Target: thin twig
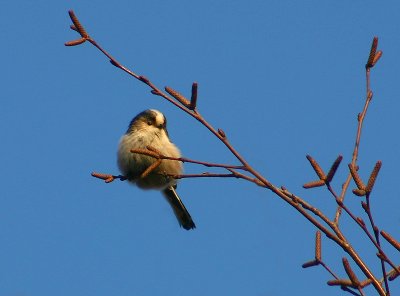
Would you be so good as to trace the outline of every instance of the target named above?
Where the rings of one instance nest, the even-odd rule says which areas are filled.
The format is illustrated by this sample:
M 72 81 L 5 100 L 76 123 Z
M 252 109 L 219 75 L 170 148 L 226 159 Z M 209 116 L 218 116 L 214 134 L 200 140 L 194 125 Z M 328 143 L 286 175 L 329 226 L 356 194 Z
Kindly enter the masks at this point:
M 204 173 L 198 174 L 181 174 L 183 175 L 166 174 L 166 175 L 175 179 L 194 178 L 236 178 L 240 178 L 234 174 L 222 174 L 205 172 Z
M 385 288 L 388 296 L 390 296 L 390 290 L 388 280 L 386 273 L 386 270 L 385 261 L 389 263 L 392 267 L 392 268 L 396 268 L 396 266 L 388 259 L 386 255 L 383 251 L 381 247 L 380 240 L 380 235 L 378 227 L 376 226 L 371 212 L 370 201 L 370 192 L 368 192 L 366 196 L 366 205 L 365 210 L 367 214 L 371 226 L 374 233 L 376 243 L 375 244 L 376 248 L 377 247 L 379 254 L 384 257 L 380 257 L 382 273 L 384 280 Z
M 198 164 L 208 167 L 213 167 L 236 169 L 245 170 L 247 169 L 243 166 L 224 164 L 206 162 L 182 157 L 176 158 L 178 157 L 172 157 L 164 155 L 160 153 L 155 153 L 155 152 L 151 150 L 139 149 L 132 149 L 131 152 L 134 153 L 142 154 L 156 158 L 158 158 L 168 160 L 173 160 L 180 161 L 185 163 L 189 163 Z
M 351 164 L 354 168 L 356 166 L 361 137 L 361 135 L 363 124 L 369 105 L 372 98 L 372 93 L 369 89 L 370 85 L 370 78 L 369 71 L 366 71 L 367 73 L 366 77 L 367 81 L 367 92 L 365 104 L 362 112 L 358 116 L 358 124 L 357 129 L 356 138 Z M 351 173 L 349 173 L 347 178 L 342 188 L 341 195 L 340 193 L 339 201 L 343 202 L 347 191 L 349 186 L 352 179 Z M 336 212 L 334 221 L 338 225 L 340 217 L 342 211 L 340 206 L 338 206 Z
M 373 94 L 371 90 L 370 83 L 370 69 L 376 64 L 373 62 L 375 59 L 376 51 L 378 44 L 378 38 L 374 37 L 371 48 L 368 60 L 366 66 L 366 98 L 363 111 L 357 116 L 358 122 L 355 145 L 354 147 L 351 164 L 354 167 L 356 167 L 358 157 L 358 153 L 360 144 L 361 135 L 363 124 L 371 99 L 372 101 Z M 343 202 L 352 177 L 350 173 L 349 174 L 344 184 L 343 183 L 342 191 L 339 198 L 340 201 Z M 335 218 L 334 220 L 336 224 L 338 224 L 342 210 L 340 206 L 338 206 L 336 212 Z M 376 62 L 382 54 L 381 52 Z

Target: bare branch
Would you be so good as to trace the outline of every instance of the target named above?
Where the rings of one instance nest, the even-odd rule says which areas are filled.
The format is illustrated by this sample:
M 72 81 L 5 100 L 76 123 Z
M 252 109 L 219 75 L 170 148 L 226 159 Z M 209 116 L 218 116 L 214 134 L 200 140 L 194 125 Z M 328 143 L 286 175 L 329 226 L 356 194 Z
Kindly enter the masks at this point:
M 381 262 L 387 262 L 393 266 L 381 248 L 379 242 L 379 232 L 372 219 L 370 219 L 376 238 L 372 237 L 361 218 L 355 216 L 344 204 L 344 199 L 353 175 L 348 174 L 340 195 L 336 195 L 330 183 L 343 157 L 339 156 L 332 166 L 327 176 L 318 164 L 311 156 L 306 156 L 320 179 L 319 181 L 307 183 L 308 188 L 314 187 L 324 182 L 329 190 L 334 196 L 338 206 L 336 212 L 334 221 L 330 220 L 327 216 L 318 209 L 286 189 L 275 186 L 251 166 L 246 160 L 230 143 L 222 129 L 216 129 L 204 119 L 197 109 L 197 84 L 193 82 L 190 102 L 176 91 L 166 87 L 167 94 L 157 87 L 146 77 L 135 73 L 121 64 L 106 51 L 92 38 L 88 34 L 72 11 L 70 11 L 70 16 L 73 23 L 73 29 L 77 31 L 85 41 L 88 41 L 99 50 L 110 60 L 111 64 L 127 73 L 150 88 L 151 93 L 165 99 L 192 117 L 200 123 L 219 139 L 238 161 L 242 165 L 238 166 L 197 161 L 185 158 L 173 158 L 165 156 L 153 149 L 143 150 L 134 150 L 130 152 L 145 154 L 155 159 L 154 164 L 146 170 L 144 175 L 148 174 L 164 160 L 173 160 L 203 165 L 207 167 L 223 168 L 231 172 L 227 174 L 209 173 L 193 174 L 174 176 L 176 178 L 221 177 L 231 177 L 244 179 L 269 190 L 295 209 L 300 214 L 344 250 L 352 259 L 381 296 L 385 296 L 389 291 L 386 273 L 383 266 L 384 279 L 386 291 L 382 287 L 379 281 L 342 233 L 338 225 L 342 209 L 363 229 L 379 251 Z M 363 110 L 358 116 L 358 124 L 355 144 L 352 157 L 351 167 L 356 168 L 357 161 L 363 123 L 372 97 L 372 92 L 370 88 L 370 70 L 379 59 L 382 54 L 380 51 L 376 52 L 377 46 L 377 39 L 375 37 L 366 68 L 367 91 L 366 98 Z M 357 288 L 362 296 L 363 294 L 360 284 L 346 259 L 343 264 L 351 280 L 340 280 L 335 276 L 335 280 L 329 283 L 338 285 L 352 293 L 356 293 L 349 288 Z M 322 265 L 333 274 L 325 263 L 321 262 L 320 231 L 316 238 L 316 260 L 312 264 L 316 262 Z M 94 177 L 110 182 L 116 179 L 125 180 L 126 177 L 93 173 Z M 377 174 L 378 168 L 367 184 L 368 189 L 372 189 Z M 85 42 L 80 40 L 70 41 L 66 45 L 73 46 Z M 366 189 L 367 206 L 369 213 L 369 193 Z M 245 171 L 246 175 L 236 170 Z M 364 187 L 357 190 L 365 190 Z
M 209 167 L 223 168 L 228 169 L 228 168 L 233 169 L 246 170 L 245 167 L 241 166 L 225 164 L 212 163 L 208 162 L 200 161 L 182 157 L 176 158 L 163 155 L 162 153 L 158 151 L 156 152 L 153 147 L 148 147 L 148 150 L 142 149 L 132 149 L 131 152 L 145 155 L 150 156 L 154 158 L 159 159 L 174 160 L 184 162 L 197 164 Z
M 363 125 L 368 108 L 373 96 L 373 94 L 370 88 L 370 72 L 371 66 L 370 68 L 367 62 L 366 71 L 366 97 L 364 106 L 362 112 L 358 114 L 357 118 L 358 122 L 356 137 L 353 153 L 352 157 L 351 166 L 355 168 L 357 162 L 359 151 L 361 136 Z M 342 203 L 344 201 L 346 193 L 350 184 L 352 176 L 350 172 L 343 186 L 339 199 Z M 334 223 L 338 224 L 342 211 L 342 207 L 338 206 L 336 211 Z M 370 57 L 373 50 L 373 48 L 377 46 L 377 37 L 374 37 L 373 44 L 371 48 Z M 375 53 L 372 54 L 375 55 Z

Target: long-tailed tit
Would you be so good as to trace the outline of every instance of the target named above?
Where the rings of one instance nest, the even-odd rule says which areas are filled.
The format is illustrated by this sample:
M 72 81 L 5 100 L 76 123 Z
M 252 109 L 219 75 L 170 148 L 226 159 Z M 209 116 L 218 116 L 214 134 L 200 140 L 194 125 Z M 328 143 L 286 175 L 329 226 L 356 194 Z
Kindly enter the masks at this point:
M 118 165 L 121 172 L 129 181 L 135 184 L 142 189 L 156 189 L 161 191 L 171 206 L 177 218 L 179 223 L 184 229 L 189 230 L 196 227 L 189 213 L 176 192 L 176 180 L 166 175 L 178 175 L 182 173 L 182 165 L 180 161 L 172 160 L 162 160 L 160 165 L 144 178 L 141 177 L 142 173 L 151 165 L 156 161 L 156 159 L 145 155 L 130 152 L 131 149 L 145 149 L 150 146 L 156 149 L 166 156 L 177 158 L 181 156 L 179 149 L 170 141 L 166 126 L 167 121 L 165 117 L 160 111 L 154 110 L 145 110 L 132 119 L 130 123 L 127 131 L 122 137 L 119 144 L 118 153 Z

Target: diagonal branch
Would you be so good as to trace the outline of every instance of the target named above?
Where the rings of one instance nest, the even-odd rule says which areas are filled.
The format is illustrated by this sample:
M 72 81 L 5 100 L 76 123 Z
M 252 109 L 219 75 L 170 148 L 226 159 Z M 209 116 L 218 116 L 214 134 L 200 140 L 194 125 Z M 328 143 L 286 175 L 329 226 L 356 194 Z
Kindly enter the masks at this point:
M 349 255 L 374 286 L 378 293 L 382 296 L 386 295 L 386 293 L 375 276 L 347 240 L 341 233 L 338 227 L 338 223 L 342 207 L 339 206 L 336 215 L 334 222 L 329 220 L 326 215 L 293 194 L 272 184 L 249 164 L 230 143 L 225 133 L 220 129 L 215 128 L 203 118 L 196 108 L 198 99 L 197 90 L 197 83 L 193 91 L 190 105 L 185 101 L 177 100 L 174 96 L 171 97 L 153 84 L 149 79 L 130 70 L 121 64 L 98 44 L 93 38 L 88 35 L 73 12 L 70 10 L 70 16 L 74 24 L 73 29 L 79 32 L 82 38 L 89 42 L 106 56 L 110 60 L 111 64 L 148 86 L 151 90 L 152 94 L 162 97 L 198 121 L 223 143 L 242 165 L 240 166 L 220 165 L 207 163 L 212 167 L 221 167 L 226 169 L 232 173 L 223 176 L 232 176 L 245 179 L 268 189 L 287 203 L 296 209 L 298 212 L 338 245 Z M 363 111 L 358 118 L 359 123 L 358 126 L 355 146 L 352 160 L 352 164 L 356 165 L 363 121 L 370 102 L 372 98 L 372 93 L 369 89 L 369 69 L 372 67 L 367 67 L 367 97 Z M 351 175 L 349 174 L 339 198 L 342 204 L 351 179 Z M 322 223 L 311 214 L 315 214 L 317 218 L 321 219 L 334 230 L 334 234 Z M 246 171 L 255 178 L 250 177 L 236 171 L 236 169 Z M 71 46 L 81 44 L 78 40 L 65 44 Z M 111 176 L 111 180 L 118 178 L 122 180 L 122 176 Z M 372 64 L 376 63 L 379 57 L 372 58 Z M 205 165 L 205 163 L 197 162 L 193 162 L 198 164 Z M 218 175 L 209 173 L 209 177 Z

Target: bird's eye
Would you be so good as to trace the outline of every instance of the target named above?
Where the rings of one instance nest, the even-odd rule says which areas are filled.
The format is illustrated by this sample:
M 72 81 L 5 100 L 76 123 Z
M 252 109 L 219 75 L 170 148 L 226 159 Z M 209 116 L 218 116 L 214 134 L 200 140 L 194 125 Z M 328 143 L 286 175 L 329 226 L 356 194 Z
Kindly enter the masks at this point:
M 148 120 L 147 123 L 149 126 L 152 125 L 152 121 L 150 120 Z

